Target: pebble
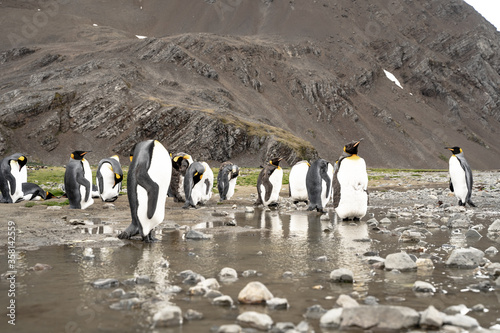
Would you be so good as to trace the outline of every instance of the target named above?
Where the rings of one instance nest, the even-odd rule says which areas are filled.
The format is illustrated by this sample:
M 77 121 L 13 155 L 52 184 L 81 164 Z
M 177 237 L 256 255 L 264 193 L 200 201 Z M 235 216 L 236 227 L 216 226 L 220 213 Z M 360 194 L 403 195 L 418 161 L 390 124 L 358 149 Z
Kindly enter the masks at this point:
M 267 301 L 266 302 L 266 306 L 271 309 L 275 310 L 279 310 L 283 309 L 285 310 L 289 308 L 289 304 L 287 299 L 285 298 L 277 298 L 275 297 Z
M 182 325 L 183 321 L 182 311 L 179 306 L 168 305 L 163 307 L 156 312 L 153 316 L 153 327 L 166 327 L 177 326 Z
M 116 287 L 119 285 L 119 281 L 115 279 L 109 278 L 107 279 L 99 279 L 91 283 L 92 287 L 100 289 L 115 287 Z
M 189 321 L 194 320 L 200 320 L 204 318 L 203 313 L 197 311 L 192 309 L 188 309 L 184 314 L 184 319 L 185 319 Z
M 350 270 L 345 268 L 341 268 L 335 270 L 330 273 L 330 280 L 334 282 L 338 282 L 353 283 L 354 279 L 353 278 L 353 272 Z
M 414 285 L 413 286 L 413 290 L 416 292 L 430 293 L 434 293 L 436 290 L 436 288 L 430 283 L 423 281 L 415 281 Z
M 238 323 L 243 325 L 252 327 L 257 329 L 266 331 L 271 329 L 273 322 L 272 318 L 269 315 L 252 311 L 246 311 L 239 315 L 236 319 Z
M 220 306 L 226 306 L 230 307 L 233 306 L 234 302 L 232 298 L 231 297 L 227 295 L 223 295 L 215 298 L 212 300 L 212 304 Z
M 228 325 L 223 325 L 218 328 L 217 333 L 242 333 L 242 327 L 238 325 L 234 324 L 226 324 Z

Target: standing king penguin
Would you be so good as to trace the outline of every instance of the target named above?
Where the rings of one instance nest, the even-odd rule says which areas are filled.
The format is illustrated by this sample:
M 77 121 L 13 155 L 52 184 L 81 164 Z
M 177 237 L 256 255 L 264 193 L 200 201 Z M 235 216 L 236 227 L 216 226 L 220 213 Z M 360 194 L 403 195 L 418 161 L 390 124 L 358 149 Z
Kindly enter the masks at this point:
M 445 147 L 453 153 L 449 160 L 450 190 L 455 193 L 455 195 L 459 200 L 459 205 L 464 207 L 467 203 L 472 207 L 476 207 L 474 203 L 471 201 L 471 197 L 473 184 L 473 178 L 471 169 L 467 161 L 464 156 L 462 149 L 456 146 L 454 147 Z
M 121 185 L 123 178 L 123 172 L 117 154 L 109 158 L 102 159 L 99 163 L 96 174 L 96 182 L 99 194 L 102 201 L 107 202 L 114 202 L 118 197 L 121 189 Z
M 211 191 L 213 187 L 208 188 L 207 184 L 204 178 L 205 174 L 211 173 L 211 170 L 207 163 L 203 162 L 193 162 L 188 166 L 184 179 L 184 191 L 186 198 L 185 205 L 181 208 L 188 209 L 191 207 L 196 208 L 196 206 L 207 194 L 207 190 Z M 212 174 L 212 184 L 213 186 L 213 172 Z
M 159 141 L 155 140 L 147 140 L 137 143 L 134 147 L 131 153 L 131 161 L 127 178 L 127 194 L 128 196 L 132 222 L 118 237 L 121 239 L 129 239 L 133 236 L 140 234 L 144 242 L 152 242 L 156 241 L 153 234 L 153 229 L 163 221 L 165 213 L 165 204 L 170 183 L 172 170 L 172 164 L 169 153 Z
M 310 166 L 309 161 L 303 160 L 298 162 L 291 168 L 289 176 L 289 194 L 292 201 L 296 204 L 299 202 L 308 202 L 308 193 L 306 183 L 306 177 Z
M 333 191 L 334 195 L 333 200 L 335 210 L 339 218 L 345 220 L 351 219 L 358 220 L 365 216 L 367 211 L 368 199 L 367 191 L 368 179 L 366 168 L 366 164 L 363 158 L 358 156 L 358 146 L 362 139 L 358 141 L 352 141 L 344 146 L 344 151 L 336 163 L 334 170 L 333 183 Z
M 66 194 L 69 200 L 70 205 L 70 209 L 85 209 L 92 205 L 94 202 L 91 195 L 92 187 L 92 172 L 89 163 L 84 157 L 88 152 L 86 151 L 73 151 L 71 157 L 66 167 L 64 178 L 64 183 Z
M 23 200 L 24 195 L 22 189 L 22 184 L 27 181 L 27 172 L 26 168 L 27 158 L 23 154 L 17 153 L 3 158 L 0 162 L 0 189 L 2 196 L 0 202 L 5 203 L 15 203 Z
M 270 159 L 269 164 L 265 165 L 258 176 L 257 185 L 258 199 L 255 204 L 257 205 L 261 204 L 267 207 L 270 206 L 278 206 L 279 194 L 281 189 L 283 176 L 283 171 L 279 164 L 283 158 L 275 158 L 271 160 Z
M 183 152 L 179 152 L 172 156 L 172 175 L 169 189 L 168 194 L 169 197 L 173 197 L 175 202 L 185 202 L 186 196 L 184 190 L 184 178 L 189 165 L 193 163 L 193 160 L 191 156 Z
M 331 197 L 334 168 L 329 162 L 323 159 L 319 159 L 313 162 L 307 173 L 306 182 L 309 204 L 308 210 L 311 211 L 315 209 L 319 212 L 324 213 L 324 209 Z
M 239 167 L 231 162 L 227 161 L 221 164 L 217 178 L 217 182 L 218 190 L 220 197 L 220 201 L 229 200 L 234 195 L 236 182 L 239 175 Z

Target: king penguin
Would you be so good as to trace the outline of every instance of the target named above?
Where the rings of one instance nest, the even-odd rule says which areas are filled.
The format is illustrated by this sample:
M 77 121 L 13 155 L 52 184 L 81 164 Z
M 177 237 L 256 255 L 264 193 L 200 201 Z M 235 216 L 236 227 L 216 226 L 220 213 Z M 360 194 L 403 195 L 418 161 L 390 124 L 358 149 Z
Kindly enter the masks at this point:
M 24 196 L 23 195 L 24 200 L 29 201 L 37 201 L 50 199 L 55 197 L 55 195 L 49 192 L 44 190 L 38 185 L 34 183 L 33 183 L 26 182 L 22 184 L 22 188 Z
M 351 219 L 358 220 L 366 215 L 368 202 L 368 196 L 367 192 L 368 178 L 365 160 L 358 156 L 358 147 L 362 139 L 358 141 L 352 141 L 344 146 L 344 151 L 336 163 L 334 169 L 333 184 L 333 190 L 334 196 L 333 201 L 335 210 L 339 218 L 345 220 Z
M 22 184 L 27 181 L 27 172 L 26 168 L 27 158 L 22 154 L 16 153 L 2 159 L 0 162 L 0 189 L 2 196 L 0 202 L 7 203 L 15 203 L 23 200 L 24 195 L 22 189 Z
M 460 147 L 454 146 L 456 147 L 445 147 L 453 153 L 449 160 L 450 190 L 455 193 L 455 195 L 459 200 L 459 205 L 464 207 L 467 203 L 472 207 L 476 207 L 474 203 L 471 201 L 471 197 L 473 184 L 473 178 L 471 169 L 467 161 L 464 156 L 463 151 Z
M 323 213 L 326 206 L 331 197 L 334 168 L 331 163 L 323 159 L 318 159 L 311 165 L 307 173 L 306 182 L 309 204 L 308 210 L 311 211 L 315 209 L 319 212 Z
M 170 183 L 172 170 L 172 163 L 169 153 L 159 141 L 155 140 L 146 140 L 136 144 L 131 153 L 131 162 L 128 173 L 127 180 L 127 192 L 131 214 L 132 223 L 118 237 L 121 239 L 129 239 L 133 236 L 140 234 L 144 242 L 152 242 L 156 241 L 153 234 L 153 229 L 163 221 L 165 213 L 165 204 Z
M 304 160 L 298 162 L 291 168 L 289 176 L 289 194 L 292 201 L 296 204 L 299 202 L 303 202 L 308 203 L 308 193 L 306 183 L 306 178 L 310 165 L 308 161 Z
M 107 202 L 114 202 L 118 197 L 121 189 L 121 185 L 123 178 L 123 173 L 119 159 L 117 155 L 111 156 L 113 157 L 103 159 L 99 162 L 98 167 L 96 173 L 96 182 L 98 189 L 99 195 L 102 201 Z
M 88 152 L 86 151 L 73 151 L 71 157 L 66 167 L 64 178 L 65 191 L 70 203 L 70 209 L 85 209 L 92 205 L 94 202 L 91 195 L 92 187 L 92 172 L 89 163 L 84 157 Z
M 186 201 L 183 207 L 185 210 L 191 207 L 196 208 L 197 204 L 201 201 L 206 194 L 207 188 L 205 181 L 205 173 L 209 173 L 208 169 L 211 168 L 204 162 L 194 162 L 189 165 L 184 178 L 184 192 L 186 197 Z M 212 185 L 213 183 L 213 172 L 212 174 Z M 211 186 L 210 189 L 211 192 Z
M 270 159 L 269 164 L 265 165 L 259 174 L 257 184 L 258 199 L 255 204 L 257 205 L 261 204 L 267 207 L 270 206 L 278 206 L 279 194 L 281 189 L 283 176 L 283 171 L 279 164 L 283 158 L 275 158 L 271 160 Z
M 168 197 L 173 197 L 175 202 L 185 202 L 186 198 L 184 191 L 184 179 L 188 166 L 193 163 L 193 159 L 190 155 L 183 152 L 179 152 L 172 156 L 172 173 L 170 187 L 168 193 Z
M 227 161 L 221 164 L 217 178 L 217 184 L 220 197 L 220 201 L 229 200 L 234 195 L 237 178 L 239 175 L 239 167 L 235 164 L 229 161 Z

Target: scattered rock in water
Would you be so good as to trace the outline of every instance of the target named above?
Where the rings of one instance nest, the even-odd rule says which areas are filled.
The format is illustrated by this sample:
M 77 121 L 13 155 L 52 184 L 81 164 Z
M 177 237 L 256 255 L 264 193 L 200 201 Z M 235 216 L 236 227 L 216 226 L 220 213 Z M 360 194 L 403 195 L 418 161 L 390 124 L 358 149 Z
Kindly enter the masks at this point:
M 485 253 L 491 256 L 495 255 L 499 252 L 497 248 L 493 246 L 491 246 L 485 250 Z
M 330 280 L 334 282 L 338 282 L 353 283 L 354 279 L 353 278 L 353 274 L 351 270 L 345 268 L 341 268 L 335 270 L 330 273 Z
M 279 322 L 275 324 L 273 329 L 272 330 L 273 333 L 284 333 L 289 332 L 293 333 L 298 332 L 296 329 L 295 325 L 291 322 Z
M 185 284 L 189 284 L 194 285 L 206 279 L 201 275 L 190 270 L 186 270 L 181 272 L 178 275 L 185 280 L 183 280 L 184 285 Z
M 446 262 L 446 265 L 461 268 L 474 268 L 480 265 L 483 261 L 484 256 L 484 252 L 480 250 L 471 247 L 469 248 L 462 248 L 453 250 L 450 256 Z
M 322 317 L 322 316 L 328 311 L 321 306 L 322 305 L 317 304 L 307 308 L 306 312 L 303 316 L 307 319 L 318 319 Z
M 102 289 L 116 287 L 119 285 L 119 281 L 115 279 L 109 278 L 107 279 L 99 279 L 91 283 L 92 287 L 99 289 Z
M 177 326 L 182 325 L 183 321 L 182 311 L 178 306 L 168 305 L 158 310 L 153 316 L 153 327 L 166 327 Z
M 32 267 L 28 268 L 28 271 L 40 271 L 51 270 L 53 267 L 47 264 L 37 263 Z
M 255 211 L 254 207 L 246 206 L 245 209 L 245 213 L 254 213 Z
M 374 296 L 366 296 L 364 300 L 364 304 L 372 306 L 380 304 L 379 303 L 379 299 Z
M 398 330 L 410 328 L 415 326 L 419 323 L 420 315 L 418 312 L 410 308 L 401 306 L 389 306 L 385 305 L 373 306 L 363 306 L 349 308 L 344 308 L 342 314 L 341 327 L 359 327 L 363 329 L 394 330 Z
M 124 289 L 120 288 L 114 290 L 110 293 L 110 297 L 117 298 L 121 298 L 124 294 L 125 296 L 125 292 Z
M 430 305 L 426 310 L 421 313 L 420 321 L 419 324 L 421 328 L 427 329 L 427 328 L 431 329 L 440 328 L 443 324 L 444 317 L 446 316 L 445 314 L 437 310 L 434 306 Z
M 170 266 L 170 264 L 168 260 L 167 259 L 163 259 L 163 257 L 160 263 L 160 267 L 165 268 L 169 268 Z
M 238 296 L 238 301 L 242 303 L 249 304 L 256 304 L 263 303 L 270 299 L 274 297 L 265 285 L 258 281 L 254 281 L 247 284 L 240 292 Z
M 212 239 L 213 237 L 213 235 L 208 235 L 198 231 L 194 230 L 189 230 L 185 235 L 185 239 L 198 240 L 203 240 Z
M 205 297 L 210 299 L 214 299 L 218 297 L 223 296 L 223 295 L 220 291 L 216 290 L 208 290 L 204 296 Z
M 408 271 L 413 270 L 417 268 L 416 264 L 408 254 L 404 252 L 396 253 L 387 255 L 385 262 L 385 270 L 391 270 Z
M 386 217 L 380 220 L 380 224 L 390 224 L 393 222 L 388 218 Z
M 133 298 L 123 299 L 118 302 L 114 303 L 110 305 L 110 308 L 114 310 L 129 310 L 133 309 L 138 308 L 141 306 L 142 302 L 140 299 L 135 297 L 136 298 Z
M 257 271 L 255 270 L 245 270 L 242 274 L 243 277 L 248 277 L 255 276 L 257 275 Z
M 252 327 L 257 329 L 266 331 L 271 329 L 273 322 L 272 318 L 269 315 L 252 311 L 248 311 L 239 315 L 236 320 L 239 324 Z
M 320 317 L 320 327 L 329 328 L 337 328 L 340 326 L 342 319 L 342 315 L 343 309 L 341 308 L 335 308 L 328 311 Z
M 413 286 L 413 290 L 416 292 L 429 293 L 434 293 L 436 290 L 434 286 L 430 283 L 423 281 L 416 281 Z
M 347 295 L 341 294 L 338 298 L 336 302 L 336 304 L 342 307 L 342 308 L 353 307 L 359 306 L 359 304 L 356 300 L 351 297 Z
M 471 329 L 479 327 L 479 323 L 476 319 L 466 315 L 456 314 L 454 315 L 446 315 L 443 320 L 443 324 L 457 326 L 466 329 Z
M 242 327 L 238 325 L 234 324 L 229 324 L 225 325 L 222 325 L 218 328 L 217 333 L 242 333 Z
M 470 310 L 467 306 L 463 304 L 458 304 L 460 305 L 455 305 L 448 307 L 444 310 L 444 313 L 448 315 L 462 314 L 463 315 L 467 314 Z
M 465 237 L 471 239 L 478 239 L 482 237 L 482 236 L 477 230 L 473 229 L 469 229 L 465 234 Z
M 195 320 L 199 320 L 203 319 L 203 313 L 197 311 L 192 309 L 188 309 L 185 313 L 183 318 L 189 321 Z
M 500 219 L 498 219 L 491 223 L 491 224 L 488 228 L 488 232 L 495 233 L 496 233 L 500 232 Z
M 135 279 L 135 283 L 138 284 L 148 284 L 152 281 L 150 281 L 150 277 L 147 275 L 143 275 L 141 276 L 137 276 Z
M 232 268 L 228 267 L 224 267 L 226 268 L 222 268 L 219 274 L 219 277 L 222 282 L 233 282 L 237 280 L 238 280 L 238 275 L 236 270 Z
M 434 265 L 433 261 L 429 258 L 418 258 L 416 262 L 417 268 L 419 270 L 432 270 L 434 269 Z
M 275 297 L 265 302 L 266 303 L 267 307 L 274 310 L 285 310 L 289 308 L 289 304 L 287 299 L 285 298 L 277 298 Z
M 283 278 L 292 278 L 294 274 L 292 273 L 294 272 L 289 271 L 285 271 L 282 275 Z
M 175 285 L 168 285 L 163 292 L 167 294 L 176 294 L 181 292 L 182 290 L 183 289 L 179 286 Z
M 233 306 L 234 302 L 232 298 L 231 297 L 227 295 L 222 295 L 224 296 L 220 296 L 213 299 L 212 302 L 213 305 L 224 306 L 230 307 Z

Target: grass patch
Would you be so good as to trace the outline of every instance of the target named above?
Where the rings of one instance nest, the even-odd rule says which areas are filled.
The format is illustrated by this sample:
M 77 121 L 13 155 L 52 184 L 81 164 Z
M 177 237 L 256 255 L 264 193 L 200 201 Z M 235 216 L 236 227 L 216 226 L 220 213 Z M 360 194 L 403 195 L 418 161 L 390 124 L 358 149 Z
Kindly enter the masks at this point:
M 393 173 L 400 172 L 419 173 L 438 172 L 445 172 L 449 170 L 441 169 L 406 169 L 400 168 L 402 169 L 394 168 L 395 169 L 387 168 L 370 168 L 369 170 L 368 168 L 368 172 L 372 171 L 373 172 Z

